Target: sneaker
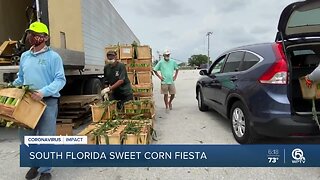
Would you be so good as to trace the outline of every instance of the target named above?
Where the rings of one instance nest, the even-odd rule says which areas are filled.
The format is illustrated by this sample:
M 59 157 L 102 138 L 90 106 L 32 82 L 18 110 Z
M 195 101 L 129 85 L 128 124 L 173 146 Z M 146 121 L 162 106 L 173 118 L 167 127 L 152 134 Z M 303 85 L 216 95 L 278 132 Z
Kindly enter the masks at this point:
M 30 180 L 36 178 L 38 175 L 38 168 L 31 167 L 33 168 L 30 168 L 25 177 L 27 180 Z
M 41 173 L 41 175 L 39 179 L 40 180 L 51 180 L 52 176 L 51 173 Z

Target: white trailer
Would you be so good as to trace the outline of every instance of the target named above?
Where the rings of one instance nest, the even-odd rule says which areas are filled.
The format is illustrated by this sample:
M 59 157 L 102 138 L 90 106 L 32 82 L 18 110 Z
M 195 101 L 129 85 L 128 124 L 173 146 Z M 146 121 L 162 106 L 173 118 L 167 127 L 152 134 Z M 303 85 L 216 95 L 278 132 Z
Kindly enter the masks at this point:
M 97 93 L 101 90 L 105 55 L 105 46 L 115 44 L 130 44 L 134 41 L 140 43 L 138 39 L 108 0 L 37 0 L 0 0 L 0 44 L 8 39 L 17 40 L 23 40 L 23 36 L 26 29 L 30 23 L 30 18 L 34 21 L 38 19 L 48 25 L 50 33 L 50 40 L 49 45 L 60 54 L 64 62 L 65 71 L 67 78 L 67 84 L 61 93 L 66 95 L 77 94 L 93 94 Z M 14 65 L 8 66 L 0 66 L 0 82 L 10 82 L 15 78 L 18 71 L 19 66 Z M 38 8 L 38 13 L 35 12 Z

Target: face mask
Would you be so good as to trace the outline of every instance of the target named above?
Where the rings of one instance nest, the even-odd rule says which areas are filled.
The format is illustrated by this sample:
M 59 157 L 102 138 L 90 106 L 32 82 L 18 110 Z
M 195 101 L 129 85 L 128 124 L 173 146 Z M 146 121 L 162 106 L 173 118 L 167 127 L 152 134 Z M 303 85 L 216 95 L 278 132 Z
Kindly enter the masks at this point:
M 107 63 L 111 64 L 115 63 L 115 59 L 111 60 L 107 60 Z
M 31 45 L 36 47 L 40 45 L 44 42 L 45 42 L 45 37 L 43 36 L 34 35 L 30 35 L 29 38 L 29 42 Z

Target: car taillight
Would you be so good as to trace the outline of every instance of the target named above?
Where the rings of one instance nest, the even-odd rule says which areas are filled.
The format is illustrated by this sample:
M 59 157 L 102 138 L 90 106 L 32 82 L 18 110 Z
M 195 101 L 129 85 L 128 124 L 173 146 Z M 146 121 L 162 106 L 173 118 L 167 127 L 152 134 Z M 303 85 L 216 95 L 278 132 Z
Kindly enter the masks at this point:
M 288 76 L 288 67 L 285 55 L 283 51 L 283 47 L 281 43 L 276 43 L 272 45 L 273 51 L 274 51 L 276 56 L 276 60 L 274 64 L 259 78 L 260 83 L 265 84 L 287 84 Z

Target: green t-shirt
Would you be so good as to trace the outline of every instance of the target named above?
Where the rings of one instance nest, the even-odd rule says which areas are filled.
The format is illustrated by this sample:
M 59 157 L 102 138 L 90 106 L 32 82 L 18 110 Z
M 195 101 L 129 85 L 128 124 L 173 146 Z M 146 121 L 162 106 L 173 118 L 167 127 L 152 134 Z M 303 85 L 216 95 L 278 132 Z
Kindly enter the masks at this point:
M 176 70 L 178 70 L 178 65 L 174 60 L 170 59 L 169 61 L 162 60 L 158 62 L 156 66 L 154 67 L 154 71 L 160 71 L 161 73 L 161 75 L 164 79 L 165 80 L 160 83 L 165 84 L 173 84 L 174 82 L 173 78 L 175 69 Z
M 113 94 L 117 96 L 129 95 L 133 93 L 131 86 L 130 81 L 128 78 L 127 72 L 124 64 L 123 64 L 119 62 L 114 66 L 111 64 L 109 64 L 105 65 L 104 70 L 105 85 L 111 85 L 115 84 L 118 80 L 124 80 L 124 82 L 121 86 L 114 90 L 113 89 Z

